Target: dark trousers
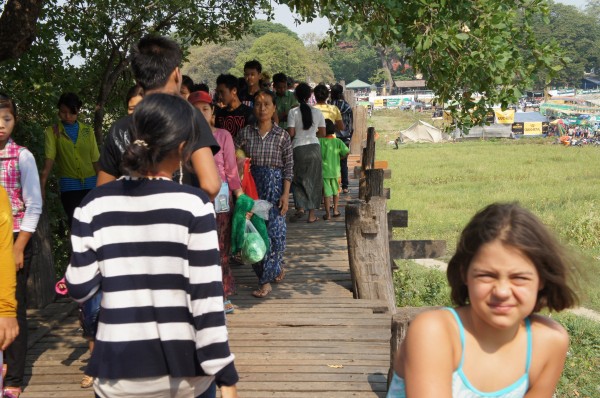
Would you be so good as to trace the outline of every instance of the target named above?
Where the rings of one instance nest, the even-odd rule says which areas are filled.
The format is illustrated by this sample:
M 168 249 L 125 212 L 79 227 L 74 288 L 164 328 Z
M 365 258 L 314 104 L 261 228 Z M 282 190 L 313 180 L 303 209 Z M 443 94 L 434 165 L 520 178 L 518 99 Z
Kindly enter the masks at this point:
M 196 398 L 215 398 L 216 396 L 216 384 L 214 381 L 209 388 L 206 391 Z M 96 398 L 100 398 L 96 393 L 95 396 Z
M 7 366 L 7 370 L 4 385 L 8 387 L 21 387 L 23 382 L 27 348 L 28 332 L 27 315 L 26 311 L 27 307 L 27 281 L 31 264 L 33 245 L 33 236 L 24 250 L 24 265 L 22 269 L 17 272 L 16 298 L 17 302 L 17 320 L 19 328 L 19 334 L 12 344 L 4 352 L 4 359 Z M 18 237 L 18 233 L 14 233 L 14 238 Z
M 78 190 L 76 191 L 65 191 L 60 194 L 61 198 L 61 202 L 67 216 L 68 220 L 68 229 L 70 230 L 72 225 L 73 215 L 75 210 L 80 204 L 83 199 L 91 190 Z
M 342 189 L 348 189 L 349 182 L 348 171 L 348 158 L 346 157 L 340 160 L 341 174 L 341 185 Z

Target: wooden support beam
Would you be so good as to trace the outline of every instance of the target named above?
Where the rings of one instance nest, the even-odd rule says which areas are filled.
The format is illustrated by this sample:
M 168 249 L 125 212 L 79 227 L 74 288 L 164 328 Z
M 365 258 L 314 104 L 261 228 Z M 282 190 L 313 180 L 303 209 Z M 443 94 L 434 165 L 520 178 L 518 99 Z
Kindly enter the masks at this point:
M 384 197 L 383 187 L 384 171 L 381 169 L 366 169 L 364 177 L 364 185 L 362 177 L 359 183 L 359 198 L 367 201 L 368 203 L 372 197 Z
M 437 258 L 446 254 L 446 241 L 440 240 L 408 240 L 396 241 L 392 240 L 389 242 L 390 250 L 390 254 L 393 259 L 405 259 L 428 258 Z
M 353 288 L 354 298 L 369 299 L 384 300 L 391 314 L 395 312 L 395 295 L 391 272 L 388 236 L 386 198 L 372 197 L 369 203 L 362 200 L 348 202 L 345 213 L 346 233 L 348 248 L 348 256 Z
M 408 210 L 390 210 L 388 213 L 388 226 L 391 228 L 397 227 L 400 228 L 404 228 L 408 227 Z
M 362 166 L 363 170 L 370 169 L 374 169 L 375 155 L 375 131 L 374 127 L 369 127 L 367 131 L 367 144 L 363 151 Z
M 355 166 L 354 169 L 354 178 L 357 179 L 361 178 L 362 174 L 361 173 L 362 170 L 360 166 Z M 384 179 L 391 179 L 392 174 L 392 170 L 390 169 L 384 169 Z

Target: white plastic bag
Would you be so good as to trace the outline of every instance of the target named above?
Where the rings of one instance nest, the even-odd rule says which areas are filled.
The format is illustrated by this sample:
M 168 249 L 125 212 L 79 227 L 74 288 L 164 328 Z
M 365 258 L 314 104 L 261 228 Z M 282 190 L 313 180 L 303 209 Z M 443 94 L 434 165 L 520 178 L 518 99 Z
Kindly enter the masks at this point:
M 256 200 L 251 211 L 251 213 L 252 213 L 265 220 L 269 220 L 269 212 L 272 207 L 273 207 L 273 204 L 265 200 Z
M 250 220 L 246 220 L 246 224 L 243 243 L 241 250 L 241 259 L 244 264 L 249 265 L 257 263 L 265 257 L 266 253 L 266 246 L 263 239 Z
M 230 200 L 229 195 L 229 187 L 227 182 L 222 182 L 220 190 L 215 200 L 215 213 L 225 213 L 230 211 L 229 200 Z

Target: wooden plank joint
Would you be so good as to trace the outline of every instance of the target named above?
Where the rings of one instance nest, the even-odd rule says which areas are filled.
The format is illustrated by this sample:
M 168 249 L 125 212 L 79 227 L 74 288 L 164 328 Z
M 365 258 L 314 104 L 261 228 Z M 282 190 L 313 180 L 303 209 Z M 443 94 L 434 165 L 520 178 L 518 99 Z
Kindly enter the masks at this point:
M 442 240 L 393 240 L 389 242 L 390 248 L 390 254 L 393 259 L 406 259 L 429 258 L 437 258 L 446 254 L 446 241 Z

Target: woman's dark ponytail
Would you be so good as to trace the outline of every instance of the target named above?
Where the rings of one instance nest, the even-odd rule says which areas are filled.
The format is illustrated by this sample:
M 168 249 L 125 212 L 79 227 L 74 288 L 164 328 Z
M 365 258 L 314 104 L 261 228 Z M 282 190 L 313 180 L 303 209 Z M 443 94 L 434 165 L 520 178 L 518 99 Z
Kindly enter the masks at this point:
M 302 116 L 303 129 L 308 130 L 312 126 L 313 122 L 313 117 L 311 107 L 307 103 L 311 95 L 311 90 L 309 85 L 305 83 L 299 83 L 295 90 L 295 94 L 300 104 L 299 108 Z

